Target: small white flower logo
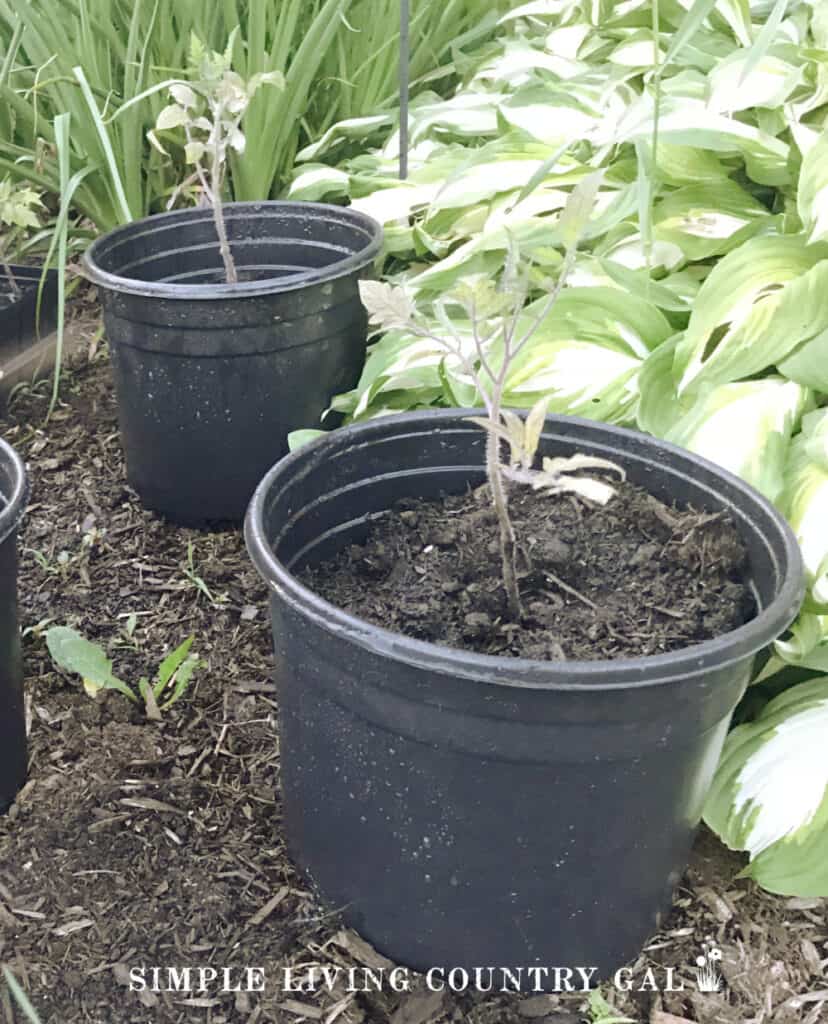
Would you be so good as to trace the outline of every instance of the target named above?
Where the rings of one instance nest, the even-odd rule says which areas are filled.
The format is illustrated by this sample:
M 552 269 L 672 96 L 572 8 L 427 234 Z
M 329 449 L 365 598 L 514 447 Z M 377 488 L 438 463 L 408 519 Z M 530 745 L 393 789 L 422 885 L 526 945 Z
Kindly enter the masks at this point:
M 720 990 L 722 979 L 716 965 L 722 958 L 722 952 L 714 946 L 696 958 L 696 978 L 699 991 L 711 993 Z

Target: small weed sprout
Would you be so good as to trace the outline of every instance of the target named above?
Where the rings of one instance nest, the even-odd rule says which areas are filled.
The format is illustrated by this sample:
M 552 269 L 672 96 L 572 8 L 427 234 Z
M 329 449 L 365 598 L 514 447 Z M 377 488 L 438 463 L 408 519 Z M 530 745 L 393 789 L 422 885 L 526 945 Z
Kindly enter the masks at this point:
M 577 454 L 569 458 L 544 458 L 541 470 L 532 468 L 550 399 L 542 398 L 524 419 L 502 406 L 510 369 L 554 308 L 576 259 L 577 248 L 595 202 L 603 175 L 596 171 L 575 187 L 557 225 L 564 248 L 563 262 L 556 281 L 538 311 L 526 326 L 524 311 L 531 281 L 514 246 L 510 248 L 502 283 L 498 289 L 489 280 L 460 285 L 453 293 L 434 302 L 434 313 L 446 333 L 437 335 L 422 317 L 403 288 L 379 282 L 360 282 L 361 297 L 373 325 L 382 330 L 398 329 L 439 344 L 471 380 L 487 414 L 469 419 L 487 432 L 486 473 L 499 530 L 502 574 L 510 618 L 518 622 L 522 616 L 517 567 L 517 542 L 509 511 L 507 481 L 528 485 L 547 494 L 571 492 L 603 505 L 615 494 L 613 487 L 596 479 L 569 475 L 579 470 L 595 468 L 614 470 L 623 478 L 623 469 L 606 460 Z M 449 303 L 461 307 L 469 319 L 473 341 L 472 351 L 447 312 Z M 511 452 L 508 466 L 501 461 L 501 442 L 507 442 Z
M 61 669 L 80 675 L 85 690 L 93 699 L 102 690 L 115 690 L 137 705 L 143 702 L 149 719 L 160 720 L 162 712 L 174 705 L 186 691 L 193 675 L 204 663 L 189 652 L 195 637 L 190 637 L 162 659 L 152 682 L 146 677 L 139 679 L 136 693 L 133 688 L 112 673 L 112 663 L 101 646 L 89 641 L 71 627 L 59 626 L 46 630 L 46 643 L 54 663 Z
M 186 580 L 196 591 L 199 596 L 203 595 L 213 607 L 220 607 L 226 603 L 228 599 L 225 594 L 214 594 L 196 568 L 195 561 L 195 551 L 193 542 L 188 540 L 187 549 L 187 563 L 183 570 Z
M 8 264 L 12 249 L 26 229 L 37 229 L 39 224 L 36 208 L 43 205 L 39 194 L 31 188 L 18 185 L 7 178 L 0 183 L 0 224 L 3 228 L 3 232 L 0 236 L 0 262 L 13 297 L 20 296 L 21 290 Z
M 189 81 L 177 80 L 165 83 L 172 102 L 159 113 L 154 130 L 148 133 L 149 140 L 162 154 L 168 155 L 158 138 L 158 132 L 183 129 L 185 140 L 185 161 L 195 170 L 175 191 L 168 205 L 172 207 L 182 190 L 196 186 L 204 200 L 212 207 L 227 283 L 237 283 L 238 276 L 227 234 L 222 197 L 230 151 L 243 154 L 246 142 L 241 123 L 252 99 L 260 87 L 268 85 L 284 88 L 284 77 L 279 71 L 259 72 L 245 80 L 231 68 L 235 30 L 223 53 L 212 52 L 194 35 L 191 39 L 189 60 L 191 77 Z

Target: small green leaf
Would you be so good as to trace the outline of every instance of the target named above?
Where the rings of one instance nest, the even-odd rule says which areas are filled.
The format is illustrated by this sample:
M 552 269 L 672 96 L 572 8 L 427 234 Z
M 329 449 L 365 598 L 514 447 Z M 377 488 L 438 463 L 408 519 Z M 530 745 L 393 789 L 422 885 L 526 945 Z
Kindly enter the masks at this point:
M 177 104 L 171 104 L 162 109 L 158 116 L 155 127 L 157 131 L 170 130 L 188 123 L 191 117 L 185 109 Z
M 183 108 L 195 108 L 198 104 L 198 97 L 192 88 L 188 85 L 182 82 L 177 82 L 169 86 L 169 91 L 170 95 L 177 105 Z
M 413 304 L 402 287 L 396 286 L 379 281 L 361 280 L 359 284 L 360 298 L 368 313 L 370 322 L 383 330 L 410 326 L 414 313 Z
M 194 672 L 199 668 L 204 666 L 206 663 L 191 654 L 179 668 L 174 679 L 174 686 L 172 694 L 160 707 L 161 712 L 166 710 L 179 700 L 187 688 Z
M 205 145 L 199 141 L 195 140 L 186 144 L 185 149 L 185 159 L 186 163 L 194 165 L 199 163 L 204 157 L 206 150 Z
M 192 634 L 172 652 L 165 657 L 160 664 L 157 675 L 157 680 L 162 689 L 166 685 L 187 656 L 194 640 L 194 636 Z
M 525 468 L 530 468 L 534 460 L 552 396 L 544 396 L 534 405 L 527 416 L 525 421 L 523 447 L 525 456 Z
M 112 664 L 101 647 L 87 640 L 71 627 L 53 627 L 46 631 L 47 646 L 54 661 L 60 668 L 80 675 L 86 692 L 93 696 L 101 689 L 115 689 L 134 702 L 136 698 L 132 690 L 112 673 Z

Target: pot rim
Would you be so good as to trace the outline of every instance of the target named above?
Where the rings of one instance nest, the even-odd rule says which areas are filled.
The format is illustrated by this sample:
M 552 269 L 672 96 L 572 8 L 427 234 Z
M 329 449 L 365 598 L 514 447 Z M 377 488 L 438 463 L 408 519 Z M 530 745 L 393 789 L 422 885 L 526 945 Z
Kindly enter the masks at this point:
M 24 462 L 18 452 L 0 436 L 0 461 L 10 465 L 14 479 L 12 493 L 8 497 L 0 492 L 0 544 L 4 543 L 11 536 L 18 526 L 25 511 L 29 496 L 30 488 L 29 481 Z
M 573 416 L 547 415 L 546 428 L 557 423 L 573 424 L 604 433 L 608 441 L 632 435 L 663 456 L 674 456 L 723 481 L 765 512 L 779 532 L 784 573 L 779 591 L 760 613 L 735 630 L 680 650 L 662 654 L 627 658 L 555 662 L 480 654 L 409 637 L 363 620 L 332 604 L 301 583 L 274 554 L 265 535 L 264 514 L 267 498 L 280 476 L 312 455 L 319 459 L 326 449 L 354 440 L 363 443 L 395 422 L 402 431 L 414 425 L 452 423 L 479 412 L 473 409 L 438 409 L 388 415 L 337 429 L 284 457 L 268 471 L 250 500 L 244 526 L 246 544 L 253 563 L 272 591 L 320 628 L 393 661 L 401 661 L 430 672 L 476 680 L 483 684 L 516 689 L 543 689 L 561 691 L 632 689 L 677 682 L 734 664 L 752 656 L 779 636 L 795 619 L 806 593 L 805 573 L 800 547 L 791 527 L 769 501 L 739 477 L 696 454 L 641 432 Z
M 203 300 L 208 301 L 261 296 L 298 290 L 311 285 L 325 283 L 350 274 L 371 263 L 380 251 L 383 241 L 382 225 L 367 215 L 351 208 L 322 203 L 279 200 L 263 200 L 226 203 L 223 208 L 227 219 L 242 219 L 269 210 L 295 216 L 317 214 L 316 219 L 335 218 L 354 227 L 364 229 L 371 237 L 367 244 L 347 257 L 321 268 L 312 268 L 289 276 L 228 284 L 181 284 L 158 281 L 145 281 L 105 271 L 99 264 L 100 253 L 130 234 L 136 237 L 183 222 L 180 229 L 185 230 L 187 222 L 199 222 L 212 219 L 212 209 L 192 208 L 151 215 L 118 227 L 93 241 L 83 254 L 81 264 L 84 276 L 96 286 L 114 292 L 142 297 L 184 301 Z M 186 252 L 187 246 L 181 245 L 177 250 Z

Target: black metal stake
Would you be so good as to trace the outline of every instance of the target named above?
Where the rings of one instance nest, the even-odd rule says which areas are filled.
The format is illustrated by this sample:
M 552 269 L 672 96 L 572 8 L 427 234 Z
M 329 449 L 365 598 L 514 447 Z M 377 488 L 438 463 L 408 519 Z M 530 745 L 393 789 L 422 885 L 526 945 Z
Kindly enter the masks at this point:
M 410 53 L 409 7 L 410 0 L 400 0 L 400 42 L 399 65 L 400 113 L 400 140 L 399 163 L 399 176 L 402 181 L 408 178 L 408 172 L 409 129 Z

